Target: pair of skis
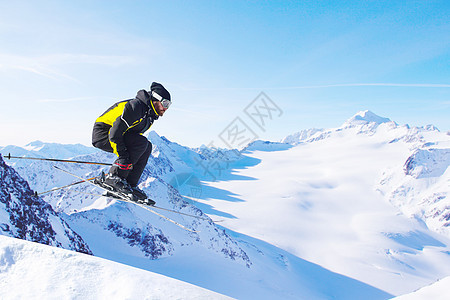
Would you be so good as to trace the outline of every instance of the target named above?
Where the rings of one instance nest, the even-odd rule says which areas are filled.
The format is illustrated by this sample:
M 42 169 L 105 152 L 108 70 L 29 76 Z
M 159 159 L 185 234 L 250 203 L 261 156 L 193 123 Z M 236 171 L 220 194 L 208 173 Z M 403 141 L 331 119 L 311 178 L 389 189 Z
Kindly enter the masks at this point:
M 132 203 L 143 208 L 164 219 L 172 223 L 181 228 L 190 232 L 198 233 L 199 231 L 194 230 L 189 228 L 153 210 L 152 208 L 160 209 L 184 215 L 209 221 L 211 219 L 187 214 L 172 210 L 160 207 L 147 205 L 137 202 L 133 201 L 129 199 L 125 196 L 120 193 L 113 191 L 95 183 L 93 181 L 94 178 L 85 179 L 77 175 L 65 170 L 60 168 L 57 166 L 52 166 L 56 169 L 72 176 L 76 178 L 80 179 L 80 181 L 69 185 L 68 186 L 84 182 L 88 183 L 96 187 L 104 190 L 114 196 L 114 199 L 124 202 Z M 61 188 L 57 188 L 46 192 L 48 192 L 56 190 Z M 63 188 L 65 187 L 60 187 Z

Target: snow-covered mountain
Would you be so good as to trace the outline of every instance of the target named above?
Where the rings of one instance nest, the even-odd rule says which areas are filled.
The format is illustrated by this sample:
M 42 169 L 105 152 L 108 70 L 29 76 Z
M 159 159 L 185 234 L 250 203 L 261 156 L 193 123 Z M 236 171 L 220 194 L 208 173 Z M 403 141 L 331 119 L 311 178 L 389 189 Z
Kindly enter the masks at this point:
M 4 235 L 64 248 L 85 253 L 92 254 L 88 246 L 80 236 L 70 228 L 70 226 L 56 214 L 50 205 L 34 195 L 27 182 L 12 168 L 6 165 L 0 154 L 0 233 Z
M 389 118 L 381 117 L 368 110 L 364 110 L 366 111 L 361 111 L 356 114 L 344 123 L 343 127 L 351 127 L 355 126 L 362 125 L 374 124 L 375 126 L 379 125 L 383 123 L 388 123 L 392 121 Z
M 223 226 L 263 240 L 336 272 L 361 280 L 396 295 L 413 291 L 450 274 L 449 211 L 450 174 L 448 156 L 450 137 L 433 126 L 415 127 L 397 124 L 387 118 L 379 117 L 367 110 L 355 115 L 338 128 L 318 130 L 309 135 L 299 133 L 297 141 L 290 135 L 290 147 L 259 141 L 252 144 L 242 154 L 242 159 L 230 165 L 230 172 L 218 179 L 202 182 L 201 196 L 195 199 L 199 204 L 210 207 L 209 212 L 225 218 Z
M 449 186 L 448 155 L 450 136 L 431 126 L 420 128 L 401 125 L 368 111 L 355 114 L 339 128 L 304 130 L 285 138 L 281 142 L 255 141 L 241 151 L 203 147 L 191 149 L 170 141 L 152 132 L 147 136 L 153 142 L 153 152 L 139 185 L 161 206 L 223 222 L 215 223 L 165 212 L 163 213 L 188 227 L 202 231 L 198 234 L 187 232 L 134 205 L 115 201 L 99 196 L 99 191 L 83 184 L 42 196 L 87 243 L 94 255 L 146 270 L 150 270 L 230 296 L 242 299 L 306 298 L 311 299 L 337 298 L 342 299 L 382 299 L 414 291 L 450 274 L 450 236 L 448 232 Z M 57 171 L 47 162 L 10 160 L 10 164 L 26 179 L 34 190 L 44 191 L 76 180 Z M 84 177 L 96 176 L 101 171 L 101 167 L 61 163 L 61 167 Z M 112 162 L 115 156 L 92 149 L 75 158 L 81 160 Z M 18 152 L 29 156 L 29 150 L 21 148 Z
M 303 130 L 290 135 L 281 140 L 281 144 L 282 143 L 293 145 L 297 145 L 304 141 L 305 141 L 309 139 L 316 134 L 324 131 L 324 129 L 319 129 L 313 128 L 311 129 Z
M 40 141 L 35 141 L 30 143 L 23 147 L 13 146 L 0 147 L 0 151 L 4 156 L 8 153 L 13 153 L 17 156 L 29 155 L 33 157 L 50 157 L 60 159 L 69 158 L 82 155 L 90 154 L 97 151 L 93 147 L 89 147 L 79 144 L 69 144 L 47 143 Z

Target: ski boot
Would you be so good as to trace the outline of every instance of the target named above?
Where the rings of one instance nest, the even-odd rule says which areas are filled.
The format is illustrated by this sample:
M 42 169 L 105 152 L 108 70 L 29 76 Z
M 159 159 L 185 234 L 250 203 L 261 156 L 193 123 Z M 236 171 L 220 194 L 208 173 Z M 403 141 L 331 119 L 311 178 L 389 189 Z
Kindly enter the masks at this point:
M 147 198 L 147 196 L 145 192 L 137 186 L 131 186 L 131 187 L 133 194 L 137 199 L 142 200 Z
M 105 175 L 106 174 L 102 173 L 101 176 L 95 179 L 94 182 L 95 183 L 108 189 L 112 191 L 113 193 L 107 193 L 108 195 L 106 196 L 115 196 L 115 198 L 119 198 L 114 193 L 116 193 L 120 195 L 122 195 L 128 199 L 133 200 L 133 191 L 131 187 L 126 180 L 121 178 L 118 176 L 109 173 Z
M 136 197 L 136 202 L 139 203 L 147 205 L 152 206 L 156 204 L 156 202 L 148 198 L 146 194 L 143 190 L 136 186 L 132 186 L 131 188 L 133 191 L 133 195 L 135 199 Z

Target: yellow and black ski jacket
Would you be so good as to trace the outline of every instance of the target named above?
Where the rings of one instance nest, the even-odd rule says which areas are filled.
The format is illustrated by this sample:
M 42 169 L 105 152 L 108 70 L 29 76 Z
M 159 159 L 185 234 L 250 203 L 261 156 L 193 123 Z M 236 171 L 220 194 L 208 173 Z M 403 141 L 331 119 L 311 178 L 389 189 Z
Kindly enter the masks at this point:
M 92 138 L 92 142 L 94 146 L 99 143 L 103 143 L 108 140 L 114 153 L 120 157 L 124 157 L 129 156 L 124 140 L 124 135 L 129 132 L 138 133 L 142 134 L 150 128 L 154 121 L 158 119 L 159 117 L 152 103 L 151 98 L 148 92 L 144 90 L 140 90 L 137 94 L 136 98 L 117 102 L 96 119 L 94 126 Z

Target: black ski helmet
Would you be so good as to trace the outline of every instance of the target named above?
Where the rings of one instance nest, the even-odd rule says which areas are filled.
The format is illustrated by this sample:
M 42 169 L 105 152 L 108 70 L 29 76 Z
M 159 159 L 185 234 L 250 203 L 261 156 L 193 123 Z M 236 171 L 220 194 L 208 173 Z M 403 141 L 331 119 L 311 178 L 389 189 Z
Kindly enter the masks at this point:
M 154 97 L 152 94 L 153 91 L 163 99 L 167 99 L 167 100 L 171 101 L 171 97 L 169 92 L 166 90 L 162 84 L 155 82 L 154 81 L 151 85 L 150 90 L 151 100 L 156 100 L 161 101 L 161 99 L 156 99 L 159 97 Z

